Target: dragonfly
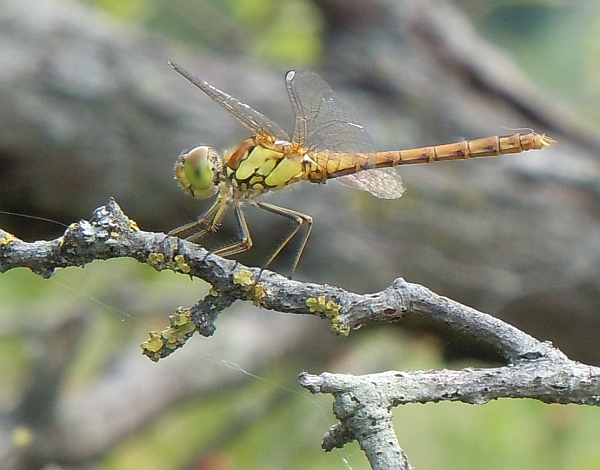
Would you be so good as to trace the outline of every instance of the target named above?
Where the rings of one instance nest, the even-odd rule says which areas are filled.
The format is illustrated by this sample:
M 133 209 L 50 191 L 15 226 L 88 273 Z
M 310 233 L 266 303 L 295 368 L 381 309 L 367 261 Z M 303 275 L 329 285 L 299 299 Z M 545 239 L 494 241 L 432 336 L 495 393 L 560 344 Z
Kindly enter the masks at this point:
M 198 199 L 204 199 L 216 196 L 215 201 L 199 219 L 170 231 L 169 237 L 190 233 L 185 239 L 189 241 L 197 240 L 207 233 L 217 231 L 228 207 L 233 207 L 238 229 L 238 240 L 211 252 L 224 257 L 229 257 L 249 250 L 253 243 L 243 209 L 245 203 L 292 221 L 295 227 L 279 244 L 266 263 L 266 269 L 297 234 L 301 236 L 291 270 L 293 275 L 312 231 L 313 219 L 309 215 L 259 200 L 264 194 L 285 188 L 298 182 L 323 183 L 332 178 L 347 186 L 366 191 L 379 198 L 392 199 L 401 197 L 405 190 L 400 174 L 393 168 L 400 165 L 495 156 L 545 148 L 553 145 L 555 141 L 543 134 L 538 134 L 533 131 L 502 136 L 493 136 L 447 144 L 403 150 L 375 151 L 373 141 L 362 125 L 357 123 L 349 106 L 343 102 L 319 75 L 311 71 L 291 70 L 285 76 L 285 82 L 295 119 L 293 138 L 277 124 L 253 108 L 204 81 L 197 78 L 175 63 L 168 62 L 169 66 L 224 108 L 254 134 L 226 155 L 221 155 L 213 148 L 202 144 L 180 154 L 174 169 L 176 179 L 187 194 Z

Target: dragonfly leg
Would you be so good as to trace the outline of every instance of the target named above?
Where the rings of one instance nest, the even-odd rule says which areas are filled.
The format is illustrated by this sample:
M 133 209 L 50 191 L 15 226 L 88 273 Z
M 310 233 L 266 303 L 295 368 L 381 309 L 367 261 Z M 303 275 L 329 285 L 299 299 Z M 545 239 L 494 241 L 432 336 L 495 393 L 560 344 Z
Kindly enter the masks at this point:
M 193 233 L 185 238 L 188 241 L 196 240 L 200 238 L 209 231 L 216 231 L 220 220 L 224 214 L 226 207 L 226 201 L 218 198 L 213 205 L 204 213 L 202 217 L 197 220 L 176 228 L 168 232 L 167 236 L 178 236 L 183 233 L 195 230 Z
M 265 267 L 268 267 L 294 237 L 299 233 L 302 226 L 306 223 L 307 227 L 306 232 L 302 235 L 302 239 L 293 263 L 290 277 L 294 273 L 312 230 L 313 221 L 312 217 L 296 211 L 271 204 L 257 201 L 256 206 L 267 211 L 287 218 L 293 221 L 297 225 L 281 243 L 266 263 Z
M 239 204 L 235 204 L 235 214 L 238 226 L 239 240 L 232 244 L 217 249 L 211 252 L 218 256 L 226 257 L 245 252 L 253 246 L 253 242 L 248 228 L 245 216 Z

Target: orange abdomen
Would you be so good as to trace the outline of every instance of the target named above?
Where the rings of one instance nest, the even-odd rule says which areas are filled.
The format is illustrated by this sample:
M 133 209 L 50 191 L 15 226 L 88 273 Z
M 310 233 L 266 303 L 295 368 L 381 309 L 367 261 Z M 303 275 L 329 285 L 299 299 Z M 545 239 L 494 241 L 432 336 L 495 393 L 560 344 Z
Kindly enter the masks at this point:
M 454 160 L 462 160 L 472 158 L 496 156 L 506 154 L 520 153 L 529 150 L 537 150 L 554 145 L 555 141 L 547 136 L 532 132 L 527 134 L 513 134 L 506 136 L 494 136 L 473 140 L 467 140 L 454 143 L 397 151 L 375 152 L 371 154 L 356 153 L 340 153 L 327 151 L 319 152 L 310 157 L 316 162 L 318 167 L 312 180 L 331 178 L 352 174 L 362 170 L 389 167 L 406 164 L 428 163 L 437 161 Z

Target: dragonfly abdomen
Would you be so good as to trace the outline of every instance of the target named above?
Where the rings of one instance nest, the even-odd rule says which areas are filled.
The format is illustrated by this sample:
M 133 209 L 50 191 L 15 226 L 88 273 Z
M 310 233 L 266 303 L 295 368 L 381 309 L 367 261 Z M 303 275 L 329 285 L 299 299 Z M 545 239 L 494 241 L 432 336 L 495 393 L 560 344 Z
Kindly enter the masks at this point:
M 398 151 L 387 151 L 371 153 L 343 153 L 324 151 L 311 155 L 316 164 L 316 168 L 311 168 L 311 173 L 307 179 L 317 181 L 349 175 L 364 170 L 390 167 L 408 164 L 429 163 L 437 161 L 456 160 L 463 160 L 471 158 L 486 157 L 519 153 L 530 150 L 536 150 L 553 145 L 555 141 L 547 136 L 531 132 L 527 134 L 517 133 L 505 136 L 492 136 L 484 138 L 453 143 Z
M 380 168 L 405 164 L 428 163 L 437 161 L 458 160 L 473 158 L 494 156 L 519 153 L 530 150 L 536 150 L 553 145 L 555 141 L 546 136 L 531 132 L 527 134 L 521 134 L 517 133 L 505 136 L 493 136 L 472 140 L 466 140 L 459 142 L 399 151 L 377 152 L 376 168 Z

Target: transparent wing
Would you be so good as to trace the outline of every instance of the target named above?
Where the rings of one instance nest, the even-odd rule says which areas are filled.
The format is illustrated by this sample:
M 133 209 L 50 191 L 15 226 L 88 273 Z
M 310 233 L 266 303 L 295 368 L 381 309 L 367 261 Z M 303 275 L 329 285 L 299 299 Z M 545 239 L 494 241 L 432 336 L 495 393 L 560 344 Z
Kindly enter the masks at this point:
M 353 174 L 336 178 L 341 184 L 357 189 L 366 191 L 379 198 L 386 199 L 393 199 L 400 198 L 405 191 L 400 174 L 395 168 L 382 168 L 376 169 L 366 170 Z
M 375 166 L 376 157 L 372 140 L 364 128 L 356 122 L 350 107 L 343 102 L 325 81 L 320 78 L 316 73 L 307 71 L 289 71 L 286 76 L 286 86 L 295 117 L 295 124 L 293 142 L 315 151 L 327 150 L 352 154 L 360 153 L 368 156 L 367 170 L 335 179 L 345 185 L 369 192 L 377 197 L 390 199 L 400 197 L 405 190 L 398 172 L 393 168 L 377 169 L 368 169 Z
M 331 150 L 347 152 L 359 152 L 364 153 L 373 151 L 373 143 L 371 138 L 362 126 L 355 122 L 351 109 L 342 101 L 338 97 L 328 84 L 315 73 L 307 71 L 289 71 L 286 76 L 286 85 L 295 116 L 295 125 L 293 141 L 304 145 L 314 150 Z
M 272 136 L 276 139 L 289 141 L 289 136 L 285 130 L 268 118 L 248 105 L 207 83 L 195 77 L 178 65 L 171 62 L 167 62 L 169 66 L 205 93 L 209 97 L 224 108 L 246 127 L 256 134 L 266 134 Z

